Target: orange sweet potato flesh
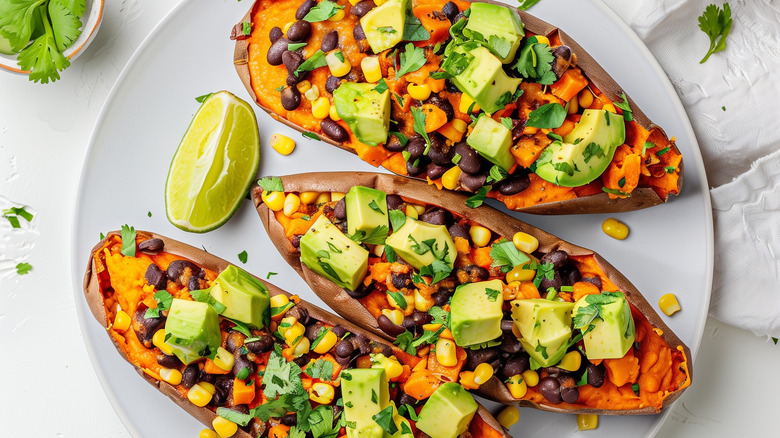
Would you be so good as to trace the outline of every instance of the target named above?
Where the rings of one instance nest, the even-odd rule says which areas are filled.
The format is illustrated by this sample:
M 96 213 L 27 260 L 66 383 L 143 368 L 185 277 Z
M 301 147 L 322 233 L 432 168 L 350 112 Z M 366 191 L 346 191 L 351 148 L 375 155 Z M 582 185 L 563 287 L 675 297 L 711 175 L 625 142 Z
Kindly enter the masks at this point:
M 601 388 L 582 387 L 580 400 L 575 404 L 550 404 L 533 388 L 529 388 L 528 395 L 521 400 L 514 399 L 501 381 L 495 377 L 480 387 L 477 392 L 484 397 L 506 404 L 512 403 L 549 411 L 568 413 L 591 413 L 609 415 L 657 413 L 677 399 L 691 383 L 692 371 L 690 350 L 668 327 L 656 312 L 654 308 L 626 278 L 598 254 L 590 250 L 577 246 L 486 206 L 470 209 L 465 204 L 466 196 L 453 192 L 433 190 L 424 182 L 393 175 L 364 172 L 321 172 L 281 176 L 285 192 L 347 192 L 354 184 L 374 188 L 419 204 L 443 207 L 457 216 L 464 217 L 493 231 L 497 235 L 510 238 L 519 230 L 536 237 L 539 242 L 538 252 L 545 254 L 559 249 L 567 252 L 584 277 L 600 277 L 603 291 L 622 290 L 632 307 L 640 348 L 634 355 L 638 362 L 640 386 L 644 388 L 665 388 L 659 391 L 643 391 L 639 397 L 634 395 L 630 383 L 621 387 L 605 385 Z M 341 315 L 377 335 L 389 339 L 393 339 L 380 329 L 376 319 L 387 300 L 375 291 L 359 302 L 349 296 L 345 290 L 307 268 L 300 260 L 300 253 L 292 245 L 283 226 L 261 200 L 261 189 L 255 185 L 252 190 L 255 205 L 265 228 L 281 255 L 303 278 L 327 305 Z M 579 296 L 599 291 L 589 283 L 575 285 L 573 294 Z M 531 283 L 527 291 L 521 284 L 520 297 L 538 296 L 538 291 Z
M 164 270 L 172 260 L 187 259 L 206 270 L 206 280 L 213 280 L 229 263 L 203 250 L 151 232 L 137 231 L 137 243 L 154 238 L 163 240 L 164 244 L 162 252 L 152 254 L 136 251 L 136 257 L 127 257 L 120 254 L 122 244 L 119 231 L 110 233 L 92 249 L 88 259 L 83 284 L 84 296 L 90 310 L 97 322 L 107 330 L 108 336 L 121 356 L 134 367 L 140 376 L 209 428 L 216 413 L 207 407 L 197 407 L 187 399 L 186 390 L 181 385 L 173 386 L 161 380 L 159 374 L 161 366 L 155 361 L 159 351 L 155 348 L 148 349 L 141 344 L 132 327 L 123 333 L 111 327 L 119 305 L 131 316 L 139 304 L 154 294 L 155 290 L 144 282 L 144 274 L 150 263 L 155 263 Z M 307 302 L 301 301 L 295 305 L 305 308 L 311 318 L 331 326 L 340 325 L 350 332 L 363 334 L 373 343 L 389 346 L 388 342 L 370 333 L 350 322 Z M 472 421 L 479 423 L 471 429 L 479 432 L 472 435 L 477 438 L 510 438 L 489 411 L 480 405 L 478 412 Z M 262 377 L 258 376 L 253 385 L 235 385 L 232 394 L 252 408 L 266 401 L 262 391 L 256 390 L 262 383 Z M 419 363 L 420 359 L 391 347 L 399 360 L 409 369 Z M 176 298 L 191 299 L 188 292 L 169 282 L 168 291 Z M 290 297 L 289 293 L 259 278 L 265 284 L 272 296 L 283 294 Z M 285 436 L 288 431 L 278 425 L 269 428 L 269 436 L 277 432 Z M 270 353 L 260 354 L 258 369 L 263 369 Z M 250 438 L 255 437 L 241 429 L 233 436 L 239 438 Z M 320 357 L 325 360 L 334 360 L 328 353 Z M 341 367 L 334 363 L 334 375 Z M 223 330 L 223 340 L 227 334 Z
M 630 166 L 617 170 L 632 173 L 628 179 L 636 182 L 635 187 L 614 188 L 621 179 L 598 179 L 588 186 L 573 189 L 560 187 L 550 190 L 538 181 L 527 189 L 513 196 L 505 196 L 493 189 L 488 195 L 506 204 L 509 209 L 536 214 L 575 214 L 632 211 L 664 203 L 681 190 L 683 178 L 682 157 L 678 148 L 641 110 L 628 96 L 628 100 L 633 112 L 634 121 L 626 123 L 628 136 L 626 144 L 641 152 L 643 142 L 650 141 L 658 145 L 644 155 L 644 159 L 668 145 L 671 151 L 658 163 L 649 163 L 638 168 L 634 157 L 629 162 Z M 358 142 L 344 121 L 337 122 L 350 133 L 350 139 L 342 143 L 334 141 L 322 133 L 319 120 L 313 117 L 309 101 L 305 99 L 297 110 L 287 111 L 282 106 L 278 87 L 285 86 L 287 72 L 284 66 L 271 66 L 265 58 L 271 43 L 267 35 L 272 27 L 282 27 L 293 19 L 300 2 L 296 0 L 256 0 L 241 22 L 251 22 L 253 31 L 246 39 L 237 39 L 234 51 L 234 65 L 251 98 L 273 118 L 299 131 L 317 134 L 321 140 L 357 155 L 374 166 L 380 165 L 397 174 L 406 175 L 406 164 L 400 152 L 390 152 L 382 145 L 371 147 Z M 570 47 L 577 61 L 546 93 L 539 84 L 525 81 L 520 86 L 525 92 L 520 99 L 528 104 L 520 107 L 520 115 L 524 117 L 540 104 L 554 101 L 563 103 L 576 98 L 578 92 L 587 87 L 596 94 L 592 108 L 599 108 L 608 103 L 621 102 L 622 89 L 592 57 L 563 31 L 523 11 L 518 11 L 528 35 L 546 35 L 553 45 L 565 45 Z M 392 98 L 392 116 L 405 136 L 415 135 L 409 105 L 412 100 L 406 92 L 406 83 L 429 84 L 433 90 L 453 104 L 455 117 L 468 122 L 469 117 L 459 111 L 460 94 L 443 90 L 443 80 L 430 79 L 429 74 L 438 69 L 442 58 L 426 48 L 427 65 L 397 80 L 388 70 L 393 64 L 386 51 L 379 55 L 385 80 L 391 92 L 397 93 L 405 99 L 403 108 Z M 360 69 L 360 61 L 366 56 L 352 36 L 352 30 L 358 23 L 358 18 L 349 13 L 350 4 L 346 2 L 346 16 L 342 21 L 314 23 L 312 35 L 302 53 L 308 58 L 318 48 L 325 33 L 334 29 L 340 32 L 339 48 L 355 69 Z M 420 47 L 431 47 L 447 36 L 449 21 L 437 18 L 433 11 L 438 12 L 447 0 L 412 0 L 413 12 L 431 33 L 431 40 L 414 43 Z M 521 139 L 510 149 L 518 164 L 527 168 L 548 144 L 530 143 Z M 438 114 L 432 114 L 426 122 L 427 132 L 441 126 L 448 137 L 455 138 L 457 133 L 447 129 Z M 329 73 L 325 67 L 310 73 L 308 80 L 323 90 Z M 573 127 L 573 120 L 569 120 L 555 132 L 564 133 Z M 642 143 L 636 144 L 637 136 L 630 136 L 635 131 L 654 134 L 639 136 Z M 462 11 L 470 3 L 460 0 L 455 2 Z M 526 133 L 535 137 L 534 128 Z M 484 0 L 485 3 L 507 4 Z M 494 117 L 506 111 L 501 109 Z M 612 193 L 602 191 L 602 186 Z

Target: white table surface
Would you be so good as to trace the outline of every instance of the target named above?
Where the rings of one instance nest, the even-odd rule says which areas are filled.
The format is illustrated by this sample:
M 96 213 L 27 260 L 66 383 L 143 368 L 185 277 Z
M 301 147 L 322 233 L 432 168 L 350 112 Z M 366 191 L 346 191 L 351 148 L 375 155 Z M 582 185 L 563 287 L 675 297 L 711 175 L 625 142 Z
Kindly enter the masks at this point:
M 174 0 L 127 0 L 107 2 L 102 27 L 91 47 L 62 75 L 62 80 L 45 86 L 28 82 L 26 77 L 0 71 L 0 209 L 25 204 L 36 218 L 21 230 L 12 230 L 6 221 L 0 221 L 0 374 L 3 378 L 0 400 L 0 435 L 61 438 L 124 437 L 129 435 L 108 402 L 92 367 L 79 329 L 71 286 L 70 234 L 78 180 L 90 135 L 98 114 L 116 78 L 136 48 L 159 21 L 179 2 Z M 739 437 L 772 436 L 777 430 L 777 412 L 780 381 L 773 371 L 780 362 L 780 345 L 709 318 L 694 366 L 694 384 L 673 407 L 658 437 Z M 617 0 L 606 1 L 620 14 L 627 16 L 633 6 Z M 34 269 L 24 277 L 16 274 L 15 265 L 22 260 L 31 263 Z M 583 432 L 584 436 L 601 436 L 596 432 Z

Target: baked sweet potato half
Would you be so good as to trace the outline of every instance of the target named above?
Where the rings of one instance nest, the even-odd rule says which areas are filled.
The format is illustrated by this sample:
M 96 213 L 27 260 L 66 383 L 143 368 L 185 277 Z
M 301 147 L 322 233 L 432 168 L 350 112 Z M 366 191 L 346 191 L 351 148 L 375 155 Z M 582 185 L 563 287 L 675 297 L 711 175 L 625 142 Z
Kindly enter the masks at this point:
M 662 203 L 681 190 L 683 168 L 681 153 L 660 127 L 653 124 L 592 57 L 563 31 L 524 12 L 500 3 L 435 0 L 338 1 L 292 0 L 257 0 L 233 33 L 236 43 L 233 63 L 253 100 L 274 118 L 304 133 L 356 154 L 365 161 L 398 174 L 425 180 L 441 189 L 473 192 L 470 205 L 478 205 L 486 197 L 496 198 L 513 210 L 543 214 L 593 213 L 635 210 Z
M 85 298 L 96 320 L 103 326 L 120 354 L 149 382 L 200 421 L 214 428 L 220 436 L 259 437 L 285 437 L 388 436 L 408 438 L 428 436 L 424 431 L 441 430 L 453 438 L 467 432 L 478 438 L 508 438 L 499 423 L 458 384 L 437 381 L 425 397 L 412 397 L 405 392 L 414 386 L 410 380 L 427 368 L 424 358 L 409 355 L 353 324 L 277 288 L 200 249 L 146 231 L 124 238 L 116 231 L 92 248 L 84 281 Z M 440 415 L 451 415 L 449 424 L 441 424 Z M 459 406 L 457 413 L 447 406 Z
M 327 305 L 349 320 L 389 340 L 409 354 L 428 357 L 428 370 L 443 375 L 489 399 L 563 413 L 650 414 L 659 412 L 678 397 L 691 383 L 691 357 L 689 349 L 666 325 L 637 289 L 609 263 L 592 251 L 571 244 L 487 206 L 471 209 L 465 205 L 465 196 L 452 192 L 431 190 L 426 183 L 399 176 L 370 173 L 315 173 L 262 178 L 252 192 L 256 207 L 266 229 L 280 253 Z

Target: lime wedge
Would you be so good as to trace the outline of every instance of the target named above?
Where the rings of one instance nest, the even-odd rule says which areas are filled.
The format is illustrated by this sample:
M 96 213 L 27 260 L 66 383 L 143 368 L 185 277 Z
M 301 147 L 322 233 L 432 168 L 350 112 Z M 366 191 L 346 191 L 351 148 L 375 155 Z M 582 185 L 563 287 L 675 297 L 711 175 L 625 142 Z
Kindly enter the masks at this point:
M 206 98 L 194 116 L 172 160 L 168 173 L 165 190 L 166 215 L 172 224 L 186 231 L 202 233 L 215 229 L 224 224 L 234 213 L 240 205 L 257 173 L 260 159 L 259 133 L 254 111 L 249 104 L 226 91 L 220 91 Z

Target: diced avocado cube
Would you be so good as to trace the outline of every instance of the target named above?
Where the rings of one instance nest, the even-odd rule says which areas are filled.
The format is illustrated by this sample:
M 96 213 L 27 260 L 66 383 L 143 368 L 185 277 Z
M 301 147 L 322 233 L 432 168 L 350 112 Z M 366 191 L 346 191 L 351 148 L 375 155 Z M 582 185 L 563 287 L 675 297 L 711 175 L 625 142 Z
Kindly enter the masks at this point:
M 344 413 L 346 421 L 356 427 L 346 427 L 347 438 L 382 438 L 384 434 L 382 427 L 371 418 L 390 405 L 389 392 L 389 382 L 383 368 L 347 369 L 341 375 L 341 385 L 344 404 Z
M 511 302 L 512 316 L 515 324 L 522 336 L 521 343 L 527 353 L 538 363 L 542 366 L 550 366 L 560 361 L 565 353 L 564 347 L 571 338 L 572 334 L 571 328 L 573 303 L 554 301 L 540 298 L 515 300 Z
M 522 22 L 516 12 L 508 7 L 485 3 L 472 3 L 470 7 L 470 13 L 465 30 L 481 34 L 493 53 L 499 57 L 504 64 L 508 63 L 513 60 L 523 38 L 525 34 Z M 504 41 L 494 41 L 500 38 Z
M 255 277 L 235 266 L 231 265 L 220 273 L 213 283 L 210 292 L 214 298 L 225 306 L 222 316 L 245 323 L 251 327 L 259 329 L 265 327 L 265 321 L 270 321 L 269 293 L 265 285 Z
M 507 129 L 504 125 L 487 116 L 482 116 L 478 120 L 471 133 L 467 138 L 467 143 L 471 146 L 484 157 L 508 172 L 516 161 L 510 151 L 512 144 L 512 137 L 511 130 Z
M 300 240 L 301 261 L 312 270 L 326 277 L 340 286 L 353 291 L 360 285 L 367 272 L 369 254 L 367 250 L 345 235 L 322 214 Z
M 378 227 L 383 226 L 388 227 L 388 215 L 386 197 L 386 193 L 382 191 L 371 188 L 360 186 L 352 186 L 345 196 L 345 206 L 347 218 L 348 234 L 353 235 L 358 231 L 363 231 L 368 234 Z
M 623 117 L 608 111 L 587 109 L 572 131 L 564 137 L 562 142 L 558 141 L 551 144 L 544 150 L 536 162 L 536 174 L 544 180 L 565 187 L 578 187 L 589 183 L 601 176 L 612 161 L 617 147 L 625 142 L 625 125 Z
M 500 324 L 503 316 L 503 283 L 500 279 L 464 284 L 457 287 L 451 300 L 451 331 L 457 346 L 467 346 L 477 344 L 493 340 L 502 335 Z
M 594 305 L 598 312 L 598 316 L 589 324 L 579 329 L 585 332 L 583 339 L 586 355 L 590 360 L 603 359 L 615 359 L 622 358 L 634 343 L 636 334 L 634 321 L 631 312 L 630 306 L 624 295 L 618 292 L 608 293 L 611 298 L 608 302 L 600 303 L 595 297 L 600 297 L 606 294 L 592 295 L 587 295 L 578 300 L 574 307 L 574 316 L 587 307 L 592 312 Z M 594 328 L 587 331 L 591 324 Z
M 487 113 L 492 113 L 504 107 L 505 103 L 501 103 L 502 97 L 507 93 L 513 96 L 522 80 L 518 78 L 511 78 L 504 72 L 502 62 L 486 48 L 481 46 L 468 50 L 461 45 L 452 52 L 465 55 L 471 59 L 468 65 L 462 72 L 451 79 L 458 89 L 470 97 Z
M 219 316 L 212 306 L 206 303 L 173 298 L 165 325 L 166 343 L 171 346 L 173 352 L 184 364 L 188 364 L 196 360 L 214 353 L 220 347 L 222 340 L 219 324 Z
M 360 142 L 371 146 L 375 146 L 386 141 L 388 135 L 391 106 L 389 89 L 379 93 L 372 84 L 366 83 L 343 82 L 333 93 L 334 104 L 338 114 L 347 124 Z
M 403 37 L 406 15 L 406 11 L 408 0 L 389 0 L 382 4 L 372 9 L 359 20 L 369 45 L 374 53 L 378 54 L 383 51 L 391 48 L 402 41 Z
M 470 423 L 478 408 L 478 404 L 470 393 L 465 390 L 459 383 L 448 382 L 441 385 L 429 398 L 420 412 L 416 427 L 430 436 L 436 438 L 456 438 L 466 432 Z
M 452 269 L 457 252 L 454 242 L 447 229 L 444 225 L 435 225 L 407 217 L 403 226 L 393 232 L 386 240 L 386 245 L 392 247 L 398 256 L 418 270 L 424 266 L 432 264 L 436 260 L 443 261 Z

